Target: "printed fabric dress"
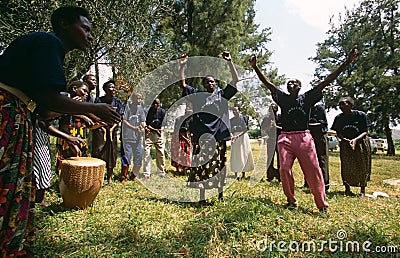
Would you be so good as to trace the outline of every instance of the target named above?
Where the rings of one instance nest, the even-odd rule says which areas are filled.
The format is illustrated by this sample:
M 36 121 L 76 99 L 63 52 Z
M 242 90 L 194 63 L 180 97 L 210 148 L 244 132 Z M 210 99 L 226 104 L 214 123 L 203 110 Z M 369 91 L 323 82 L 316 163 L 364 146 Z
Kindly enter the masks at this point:
M 59 119 L 59 125 L 67 124 L 70 135 L 76 137 L 80 138 L 85 139 L 85 144 L 82 144 L 79 146 L 83 157 L 88 157 L 88 147 L 87 130 L 83 121 L 79 118 L 70 115 L 66 115 Z M 66 140 L 61 138 L 57 138 L 56 151 L 56 168 L 59 174 L 61 168 L 62 160 L 65 159 L 76 156 L 72 149 Z
M 32 157 L 33 149 L 33 127 L 30 113 L 22 102 L 9 92 L 0 89 L 0 105 L 1 109 L 0 126 L 0 248 L 3 258 L 12 254 L 16 256 L 33 257 L 34 249 L 34 217 L 35 189 L 32 172 L 33 168 L 33 161 Z
M 33 126 L 30 113 L 26 105 L 21 102 L 17 97 L 6 90 L 0 89 L 0 104 L 1 108 L 0 125 L 0 251 L 3 256 L 10 257 L 14 256 L 33 257 L 35 252 L 34 245 L 34 219 L 35 187 L 33 181 Z M 60 38 L 51 33 L 39 32 L 33 32 L 19 37 L 12 41 L 0 56 L 0 82 L 11 87 L 19 89 L 31 99 L 40 92 L 57 93 L 63 91 L 67 84 L 65 77 L 63 65 L 66 51 Z
M 227 101 L 233 97 L 238 92 L 236 88 L 228 84 L 224 89 L 216 89 L 212 94 L 198 91 L 199 90 L 188 85 L 187 84 L 182 93 L 182 97 L 188 96 L 188 101 L 192 102 L 193 110 L 193 120 L 191 130 L 193 137 L 193 151 L 191 168 L 188 177 L 189 185 L 193 187 L 198 187 L 202 189 L 211 189 L 215 188 L 222 189 L 225 184 L 226 174 L 226 141 L 230 140 L 229 126 L 228 107 Z
M 192 120 L 192 117 L 187 117 L 185 120 L 185 116 L 181 116 L 176 118 L 174 129 L 171 140 L 171 165 L 175 167 L 180 170 L 186 170 L 190 168 L 191 164 L 191 154 L 192 142 L 190 128 Z

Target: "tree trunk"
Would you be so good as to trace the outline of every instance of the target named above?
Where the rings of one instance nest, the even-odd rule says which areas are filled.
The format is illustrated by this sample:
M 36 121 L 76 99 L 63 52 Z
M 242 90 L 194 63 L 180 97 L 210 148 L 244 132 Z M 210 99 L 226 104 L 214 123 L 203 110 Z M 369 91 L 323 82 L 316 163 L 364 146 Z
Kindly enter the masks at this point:
M 385 122 L 384 129 L 387 141 L 388 146 L 387 155 L 388 156 L 395 156 L 395 149 L 392 136 L 392 131 L 389 126 L 389 121 Z
M 95 63 L 95 75 L 97 83 L 96 86 L 96 95 L 95 99 L 99 98 L 100 91 L 99 80 L 99 67 L 98 60 L 97 58 L 93 59 L 95 60 L 94 65 Z
M 187 34 L 187 38 L 189 42 L 189 43 L 193 44 L 193 21 L 194 5 L 193 0 L 188 0 L 187 5 L 187 29 L 188 27 Z

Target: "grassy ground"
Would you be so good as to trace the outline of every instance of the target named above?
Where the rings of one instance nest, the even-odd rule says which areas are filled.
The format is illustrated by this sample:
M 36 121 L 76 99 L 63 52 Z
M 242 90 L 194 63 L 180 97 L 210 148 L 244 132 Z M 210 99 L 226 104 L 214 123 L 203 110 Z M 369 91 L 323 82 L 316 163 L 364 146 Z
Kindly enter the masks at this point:
M 389 194 L 390 198 L 344 197 L 340 176 L 339 152 L 331 152 L 330 161 L 331 188 L 327 195 L 330 208 L 328 217 L 319 213 L 309 192 L 301 188 L 303 177 L 297 162 L 294 168 L 296 180 L 296 196 L 299 201 L 299 207 L 293 210 L 283 207 L 286 201 L 280 184 L 276 181 L 271 182 L 263 181 L 251 186 L 248 179 L 235 181 L 224 193 L 224 201 L 219 201 L 213 196 L 207 206 L 201 206 L 196 203 L 185 203 L 170 201 L 146 189 L 139 180 L 125 186 L 117 181 L 102 188 L 93 205 L 85 210 L 68 210 L 61 205 L 62 201 L 56 187 L 46 195 L 50 207 L 37 207 L 37 241 L 38 257 L 284 257 L 400 257 L 400 228 L 399 224 L 400 212 L 400 189 L 382 184 L 384 179 L 399 177 L 400 165 L 400 156 L 387 157 L 382 154 L 373 156 L 373 166 L 371 180 L 367 188 L 367 193 L 379 191 Z M 254 156 L 258 158 L 260 149 L 258 144 L 253 144 Z M 118 166 L 114 172 L 118 176 L 120 171 Z M 184 176 L 176 180 L 185 181 Z M 364 245 L 370 252 L 363 251 Z M 386 253 L 376 251 L 386 249 Z M 315 243 L 315 250 L 311 247 Z M 359 244 L 359 251 L 355 248 Z M 354 192 L 360 191 L 354 188 Z

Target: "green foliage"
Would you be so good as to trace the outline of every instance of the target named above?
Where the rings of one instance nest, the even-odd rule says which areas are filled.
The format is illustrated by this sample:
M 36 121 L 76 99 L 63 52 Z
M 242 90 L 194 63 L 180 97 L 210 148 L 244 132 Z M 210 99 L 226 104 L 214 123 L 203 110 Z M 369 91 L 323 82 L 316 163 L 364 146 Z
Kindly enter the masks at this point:
M 261 130 L 259 129 L 250 129 L 249 131 L 248 129 L 248 134 L 251 139 L 256 139 L 260 137 L 261 137 Z
M 248 59 L 250 54 L 257 53 L 259 56 L 259 64 L 267 64 L 271 54 L 266 45 L 270 40 L 271 31 L 269 27 L 259 31 L 259 26 L 255 22 L 254 0 L 219 0 L 215 1 L 209 0 L 204 1 L 196 0 L 192 0 L 174 1 L 170 0 L 166 2 L 173 8 L 171 15 L 167 16 L 163 22 L 158 24 L 156 33 L 163 35 L 163 46 L 168 49 L 172 60 L 178 58 L 181 54 L 186 53 L 190 56 L 204 56 L 219 57 L 224 50 L 228 50 L 231 54 L 233 58 L 233 62 L 237 65 L 248 69 Z M 162 103 L 171 103 L 180 97 L 180 92 L 179 87 L 174 87 L 172 91 L 162 96 Z M 192 80 L 188 78 L 189 84 L 195 86 L 201 85 L 197 79 Z M 176 74 L 178 71 L 171 71 Z
M 101 1 L 74 1 L 68 0 L 36 1 L 16 1 L 10 0 L 0 2 L 1 17 L 0 28 L 2 35 L 0 42 L 0 50 L 4 49 L 13 39 L 22 34 L 33 31 L 51 31 L 50 15 L 57 7 L 68 5 L 78 5 L 87 9 L 91 17 L 93 41 L 90 50 L 85 53 L 78 51 L 70 52 L 65 63 L 65 70 L 68 81 L 78 79 L 87 72 L 90 66 L 94 64 L 98 68 L 99 63 L 114 66 L 119 76 L 123 77 L 122 87 L 128 92 L 136 85 L 138 78 L 160 64 L 167 56 L 165 49 L 161 47 L 159 36 L 154 31 L 155 26 L 162 21 L 169 12 L 169 7 L 159 0 L 137 1 L 128 0 L 116 1 L 111 0 Z
M 396 150 L 400 150 L 400 139 L 395 139 L 394 142 L 395 148 Z
M 244 67 L 248 67 L 248 58 L 250 54 L 257 53 L 260 65 L 268 64 L 268 60 L 271 54 L 266 45 L 270 40 L 271 33 L 270 28 L 259 30 L 259 26 L 255 22 L 254 0 L 232 0 L 204 1 L 194 0 L 174 1 L 170 0 L 166 1 L 152 0 L 144 1 L 136 0 L 74 1 L 70 0 L 32 1 L 5 0 L 0 3 L 1 18 L 0 27 L 2 34 L 0 41 L 0 50 L 4 49 L 13 39 L 22 34 L 33 31 L 50 31 L 50 16 L 53 10 L 61 6 L 70 5 L 78 5 L 87 9 L 90 13 L 93 30 L 93 43 L 89 51 L 85 53 L 81 51 L 74 51 L 69 53 L 66 59 L 65 66 L 67 81 L 79 79 L 93 64 L 95 68 L 95 75 L 99 77 L 99 65 L 106 64 L 113 67 L 113 76 L 117 81 L 120 88 L 119 97 L 123 99 L 127 98 L 145 76 L 166 62 L 177 59 L 181 54 L 185 52 L 192 56 L 196 55 L 218 57 L 222 51 L 227 50 L 231 52 L 235 64 Z M 166 85 L 170 88 L 159 96 L 162 102 L 167 107 L 180 97 L 180 88 L 176 85 Z M 176 68 L 164 73 L 155 83 L 162 85 L 168 82 L 179 72 Z M 153 85 L 148 85 L 139 88 L 144 96 L 154 93 Z M 273 81 L 277 76 L 276 71 L 268 72 Z M 200 85 L 195 78 L 191 85 Z
M 317 81 L 322 79 L 327 73 L 335 68 L 344 60 L 346 55 L 356 43 L 359 47 L 360 54 L 357 60 L 348 67 L 336 81 L 336 83 L 325 91 L 325 100 L 327 107 L 336 107 L 339 99 L 343 96 L 352 96 L 356 102 L 355 108 L 367 112 L 372 124 L 373 129 L 378 133 L 385 133 L 389 146 L 388 155 L 394 155 L 394 150 L 391 146 L 392 140 L 389 126 L 391 122 L 395 124 L 400 120 L 400 76 L 399 72 L 400 64 L 400 35 L 399 31 L 400 23 L 399 0 L 366 0 L 353 10 L 347 10 L 339 25 L 333 25 L 328 32 L 328 39 L 318 45 L 317 55 L 311 59 L 319 65 L 316 71 Z

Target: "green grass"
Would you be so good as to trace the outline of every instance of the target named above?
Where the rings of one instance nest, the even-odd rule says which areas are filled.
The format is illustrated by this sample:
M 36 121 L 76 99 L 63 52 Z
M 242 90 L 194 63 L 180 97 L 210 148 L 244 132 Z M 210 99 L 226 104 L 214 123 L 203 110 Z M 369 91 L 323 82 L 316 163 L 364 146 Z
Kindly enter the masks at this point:
M 224 201 L 219 201 L 214 197 L 210 199 L 208 206 L 201 206 L 195 203 L 181 203 L 168 200 L 149 191 L 138 180 L 125 186 L 115 180 L 111 185 L 103 186 L 93 205 L 85 210 L 68 210 L 62 206 L 62 200 L 55 186 L 46 196 L 50 206 L 37 208 L 36 224 L 38 229 L 36 245 L 38 252 L 37 257 L 289 257 L 396 257 L 394 253 L 350 252 L 340 251 L 337 232 L 344 229 L 346 236 L 341 242 L 356 241 L 361 244 L 368 240 L 372 243 L 370 248 L 396 246 L 398 258 L 400 250 L 400 209 L 399 205 L 400 189 L 382 184 L 383 179 L 399 177 L 400 165 L 400 156 L 388 157 L 381 155 L 374 155 L 371 179 L 366 192 L 382 191 L 389 194 L 391 198 L 380 198 L 376 199 L 344 196 L 344 190 L 341 184 L 339 152 L 331 152 L 330 163 L 331 188 L 327 195 L 330 208 L 328 216 L 320 214 L 315 206 L 312 195 L 300 187 L 303 183 L 303 177 L 297 161 L 294 168 L 296 181 L 296 195 L 300 206 L 294 210 L 284 208 L 285 198 L 280 183 L 263 181 L 253 186 L 246 180 L 238 180 L 224 192 Z M 264 239 L 267 244 L 280 241 L 296 243 L 313 242 L 319 245 L 324 241 L 338 241 L 338 251 L 332 253 L 326 246 L 322 252 L 281 251 L 275 246 L 272 252 L 265 250 Z M 254 156 L 258 157 L 260 151 L 258 144 L 253 144 Z M 116 177 L 120 174 L 119 165 L 115 170 Z M 186 249 L 186 254 L 180 254 L 182 248 Z M 172 168 L 168 167 L 171 178 Z M 186 180 L 182 176 L 179 180 Z

